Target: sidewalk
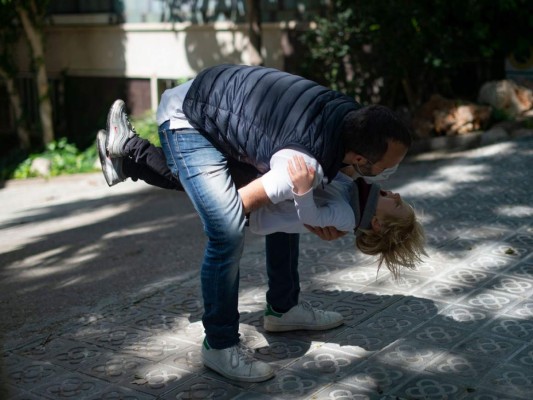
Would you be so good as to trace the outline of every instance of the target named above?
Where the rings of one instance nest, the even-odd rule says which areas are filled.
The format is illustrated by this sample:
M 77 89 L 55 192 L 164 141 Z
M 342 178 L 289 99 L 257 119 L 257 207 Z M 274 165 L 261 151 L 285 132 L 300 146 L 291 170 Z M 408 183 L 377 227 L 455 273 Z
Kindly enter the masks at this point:
M 302 297 L 316 306 L 343 313 L 346 324 L 327 332 L 266 333 L 261 326 L 266 280 L 262 239 L 249 234 L 241 267 L 240 302 L 242 341 L 256 349 L 256 356 L 272 364 L 278 373 L 272 380 L 257 384 L 233 383 L 202 367 L 199 348 L 203 338 L 198 270 L 203 245 L 201 227 L 186 196 L 129 182 L 110 189 L 97 174 L 58 181 L 17 183 L 0 190 L 2 243 L 0 247 L 0 310 L 2 314 L 4 376 L 10 399 L 315 399 L 494 399 L 531 399 L 533 391 L 533 145 L 533 138 L 523 138 L 463 152 L 422 155 L 406 161 L 385 187 L 400 192 L 403 198 L 416 206 L 427 232 L 429 257 L 419 271 L 407 271 L 401 284 L 394 284 L 384 269 L 377 274 L 374 262 L 353 249 L 353 235 L 327 243 L 310 234 L 302 236 L 300 263 Z

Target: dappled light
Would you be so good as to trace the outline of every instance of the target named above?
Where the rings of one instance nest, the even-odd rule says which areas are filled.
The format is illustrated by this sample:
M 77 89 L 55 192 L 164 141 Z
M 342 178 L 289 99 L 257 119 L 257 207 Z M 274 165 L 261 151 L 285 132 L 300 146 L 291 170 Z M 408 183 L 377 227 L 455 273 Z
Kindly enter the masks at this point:
M 403 200 L 414 204 L 426 231 L 428 255 L 417 269 L 403 271 L 398 282 L 384 266 L 378 271 L 375 259 L 356 251 L 352 234 L 328 243 L 308 233 L 300 237 L 300 282 L 302 297 L 316 307 L 342 313 L 346 324 L 328 331 L 299 331 L 275 334 L 264 331 L 262 321 L 268 279 L 265 267 L 263 238 L 248 234 L 241 264 L 239 302 L 241 340 L 254 350 L 256 357 L 272 364 L 277 377 L 249 388 L 222 378 L 202 365 L 200 351 L 203 335 L 199 266 L 203 249 L 202 226 L 185 195 L 154 189 L 133 183 L 116 192 L 96 186 L 91 199 L 65 201 L 59 196 L 48 205 L 35 208 L 21 205 L 16 214 L 1 219 L 1 229 L 16 240 L 3 244 L 1 279 L 12 288 L 1 293 L 2 313 L 13 317 L 5 327 L 21 334 L 8 342 L 6 360 L 12 360 L 15 379 L 27 379 L 30 370 L 16 369 L 21 357 L 32 361 L 35 380 L 24 384 L 43 388 L 42 376 L 55 373 L 55 366 L 82 374 L 95 390 L 109 390 L 107 382 L 122 393 L 139 393 L 156 396 L 208 396 L 214 393 L 231 398 L 251 391 L 262 396 L 305 398 L 320 392 L 338 396 L 370 395 L 438 399 L 475 395 L 524 397 L 530 381 L 533 290 L 531 179 L 523 166 L 531 162 L 531 139 L 494 145 L 470 151 L 411 158 L 382 186 L 401 193 Z M 23 311 L 11 300 L 18 295 L 27 311 Z M 38 297 L 51 303 L 30 304 L 28 300 Z M 31 223 L 34 229 L 25 234 L 24 226 Z
M 0 399 L 131 399 L 530 400 L 533 392 L 533 80 L 533 1 L 387 2 L 333 0 L 99 0 L 0 0 L 0 132 L 2 136 L 0 171 Z M 344 236 L 328 242 L 309 232 L 284 243 L 267 240 L 270 266 L 287 254 L 286 273 L 267 271 L 265 240 L 247 228 L 241 256 L 243 216 L 240 200 L 248 211 L 248 189 L 253 206 L 276 193 L 265 178 L 236 195 L 229 179 L 222 183 L 220 163 L 227 161 L 246 176 L 278 166 L 271 153 L 289 145 L 291 149 L 306 150 L 318 160 L 329 179 L 344 160 L 358 170 L 387 173 L 399 167 L 391 178 L 380 182 L 383 192 L 360 185 L 350 196 L 372 222 L 355 221 Z M 402 201 L 412 205 L 425 232 L 425 251 L 417 247 L 420 229 L 406 233 L 390 215 L 411 212 Z M 402 232 L 381 249 L 386 262 L 357 250 L 370 235 L 384 243 L 390 229 Z M 376 104 L 389 108 L 395 116 L 392 126 L 366 119 L 365 106 Z M 142 181 L 170 183 L 167 167 L 181 173 L 179 191 L 150 186 Z M 301 211 L 306 200 L 299 183 L 314 180 L 302 169 L 292 187 Z M 223 64 L 254 67 L 228 75 L 204 69 Z M 268 363 L 276 375 L 255 373 L 249 357 Z M 249 381 L 225 378 L 237 361 Z M 237 323 L 243 349 L 217 353 L 216 348 L 235 344 Z M 411 252 L 416 255 L 396 263 L 389 253 Z M 311 323 L 291 319 L 298 311 L 313 318 Z M 406 159 L 402 159 L 409 134 L 413 140 Z M 391 160 L 376 151 L 386 143 Z M 216 207 L 217 199 L 233 201 L 226 207 Z M 373 216 L 373 195 L 382 196 Z M 196 84 L 168 91 L 194 78 Z M 147 149 L 145 139 L 164 150 Z M 226 313 L 212 307 L 219 298 Z M 396 117 L 410 128 L 400 130 Z M 204 320 L 211 334 L 205 341 Z M 370 139 L 352 133 L 377 134 Z M 393 142 L 379 139 L 383 131 Z
M 505 206 L 498 207 L 495 211 L 495 213 L 503 217 L 533 217 L 533 207 L 525 205 L 509 205 Z

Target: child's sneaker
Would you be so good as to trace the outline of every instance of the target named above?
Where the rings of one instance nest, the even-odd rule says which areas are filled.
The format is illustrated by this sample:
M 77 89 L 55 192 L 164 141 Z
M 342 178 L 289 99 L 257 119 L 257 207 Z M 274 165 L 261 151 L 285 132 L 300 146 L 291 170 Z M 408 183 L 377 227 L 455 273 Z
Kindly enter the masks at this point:
M 125 102 L 119 99 L 115 101 L 108 112 L 107 123 L 107 128 L 108 136 L 106 146 L 108 157 L 122 157 L 126 155 L 125 145 L 129 139 L 137 135 L 135 129 L 130 122 L 125 110 Z
M 123 181 L 127 178 L 123 173 L 122 166 L 122 158 L 111 158 L 107 157 L 106 152 L 106 148 L 107 132 L 104 130 L 99 130 L 97 137 L 97 148 L 102 170 L 103 174 L 108 185 L 112 186 L 119 183 Z
M 310 303 L 306 302 L 301 302 L 285 313 L 276 313 L 268 303 L 264 317 L 263 326 L 266 331 L 275 332 L 281 332 L 299 330 L 326 330 L 334 328 L 343 324 L 344 320 L 342 315 L 336 312 L 319 310 L 312 307 Z
M 268 380 L 274 376 L 274 370 L 266 363 L 255 359 L 252 355 L 252 351 L 241 343 L 226 349 L 212 349 L 205 338 L 202 347 L 202 358 L 205 366 L 215 371 L 226 378 L 236 381 L 247 382 L 260 382 Z

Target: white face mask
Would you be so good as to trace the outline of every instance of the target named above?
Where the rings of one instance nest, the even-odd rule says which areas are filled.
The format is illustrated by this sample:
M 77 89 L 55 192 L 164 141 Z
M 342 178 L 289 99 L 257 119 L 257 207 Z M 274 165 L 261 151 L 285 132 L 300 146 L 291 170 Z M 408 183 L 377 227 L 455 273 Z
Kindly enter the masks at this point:
M 398 164 L 390 168 L 386 168 L 380 173 L 374 176 L 372 176 L 362 175 L 357 167 L 356 163 L 353 167 L 357 170 L 353 177 L 354 179 L 358 177 L 362 177 L 369 183 L 381 181 L 388 179 L 393 173 L 395 173 L 398 168 Z
M 393 167 L 384 169 L 382 172 L 377 175 L 373 176 L 364 176 L 364 179 L 370 183 L 375 182 L 382 181 L 388 179 L 391 175 L 395 173 L 398 168 L 398 164 L 394 166 Z

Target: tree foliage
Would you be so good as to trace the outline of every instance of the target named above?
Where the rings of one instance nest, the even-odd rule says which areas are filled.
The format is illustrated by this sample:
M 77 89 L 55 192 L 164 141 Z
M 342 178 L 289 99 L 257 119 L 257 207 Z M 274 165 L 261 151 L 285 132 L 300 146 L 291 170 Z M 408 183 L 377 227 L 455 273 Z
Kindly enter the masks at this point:
M 10 75 L 15 74 L 17 69 L 14 63 L 13 50 L 13 44 L 15 44 L 21 32 L 15 9 L 8 0 L 0 0 L 0 68 Z
M 15 8 L 11 3 L 6 0 L 0 0 L 0 78 L 4 81 L 6 89 L 14 114 L 19 146 L 23 150 L 28 150 L 30 147 L 30 137 L 24 112 L 23 113 L 22 102 L 16 85 L 17 69 L 14 58 L 14 46 L 22 32 Z
M 307 73 L 333 87 L 353 95 L 363 102 L 382 102 L 390 105 L 409 104 L 411 108 L 418 106 L 430 93 L 439 92 L 445 95 L 472 95 L 483 81 L 503 74 L 504 58 L 513 53 L 518 58 L 527 57 L 533 45 L 533 3 L 529 0 L 435 0 L 431 1 L 421 0 L 332 0 L 328 16 L 316 20 L 316 29 L 308 32 L 303 38 L 303 42 L 310 50 L 307 62 Z
M 43 30 L 49 0 L 0 0 L 0 20 L 2 24 L 0 28 L 0 38 L 3 42 L 0 46 L 0 74 L 6 80 L 10 99 L 16 115 L 16 121 L 18 133 L 21 140 L 21 147 L 25 148 L 29 147 L 29 138 L 22 138 L 28 134 L 22 132 L 25 130 L 25 120 L 20 103 L 20 99 L 15 82 L 17 71 L 13 55 L 17 39 L 22 32 L 27 40 L 32 53 L 32 64 L 35 74 L 35 79 L 39 102 L 40 125 L 44 144 L 54 141 L 54 132 L 52 114 L 52 107 L 49 94 L 49 88 L 44 55 Z

